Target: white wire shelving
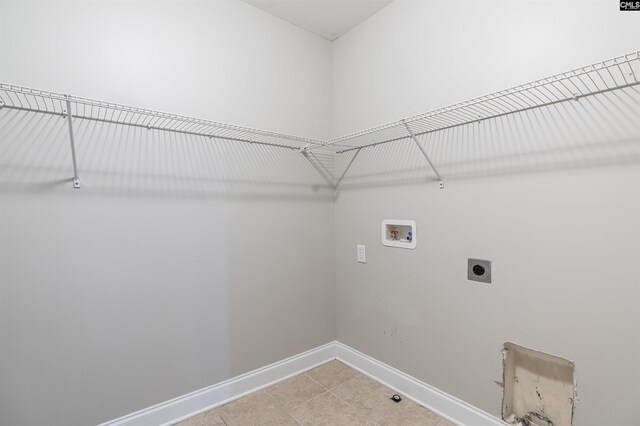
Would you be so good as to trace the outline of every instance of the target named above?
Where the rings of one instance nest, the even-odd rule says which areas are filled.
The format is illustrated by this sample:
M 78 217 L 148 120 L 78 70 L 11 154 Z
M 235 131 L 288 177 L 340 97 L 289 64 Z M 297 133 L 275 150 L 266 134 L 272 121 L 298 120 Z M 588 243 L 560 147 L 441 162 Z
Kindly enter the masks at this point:
M 66 118 L 68 122 L 74 171 L 74 187 L 80 187 L 76 164 L 73 128 L 73 119 L 88 120 L 205 137 L 298 150 L 305 156 L 328 183 L 336 188 L 345 176 L 361 149 L 406 139 L 415 142 L 440 182 L 440 188 L 444 186 L 443 178 L 418 140 L 418 136 L 565 102 L 578 101 L 583 98 L 626 88 L 632 88 L 640 83 L 640 50 L 631 53 L 504 90 L 368 129 L 325 141 L 229 124 L 124 105 L 4 83 L 0 83 L 0 108 L 54 115 Z M 313 151 L 319 149 L 330 149 L 339 154 L 356 151 L 342 174 L 336 177 L 331 176 L 314 161 Z
M 566 102 L 577 101 L 583 98 L 635 86 L 640 84 L 640 51 L 631 53 L 504 90 L 375 127 L 332 139 L 321 146 L 313 145 L 309 149 L 334 146 L 339 154 L 356 151 L 353 157 L 338 180 L 341 181 L 361 149 L 406 139 L 414 141 L 428 162 L 438 179 L 441 189 L 444 185 L 443 179 L 416 136 L 432 133 L 487 120 Z
M 0 107 L 14 110 L 59 116 L 68 120 L 74 174 L 73 183 L 75 188 L 81 188 L 77 170 L 74 137 L 73 119 L 87 120 L 113 124 L 131 126 L 153 130 L 172 132 L 218 139 L 289 149 L 300 150 L 307 146 L 323 145 L 325 143 L 319 140 L 202 119 L 163 112 L 98 100 L 4 83 L 0 83 Z
M 151 130 L 167 131 L 255 144 L 261 144 L 283 148 L 300 149 L 308 145 L 325 144 L 320 140 L 258 129 L 174 114 L 114 103 L 3 83 L 0 83 L 0 107 L 45 114 L 50 114 L 65 117 L 69 115 L 76 119 L 87 120 L 145 128 Z

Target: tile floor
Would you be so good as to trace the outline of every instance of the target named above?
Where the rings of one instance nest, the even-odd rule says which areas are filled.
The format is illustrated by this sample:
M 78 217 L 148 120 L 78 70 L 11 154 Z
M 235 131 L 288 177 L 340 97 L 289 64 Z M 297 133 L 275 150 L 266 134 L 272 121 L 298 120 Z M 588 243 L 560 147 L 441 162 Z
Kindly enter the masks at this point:
M 178 426 L 251 426 L 255 425 L 282 426 L 314 425 L 333 426 L 345 425 L 390 426 L 454 426 L 454 424 L 406 398 L 397 404 L 389 399 L 395 392 L 379 383 L 338 361 L 332 361 L 215 409 L 203 413 L 179 423 Z

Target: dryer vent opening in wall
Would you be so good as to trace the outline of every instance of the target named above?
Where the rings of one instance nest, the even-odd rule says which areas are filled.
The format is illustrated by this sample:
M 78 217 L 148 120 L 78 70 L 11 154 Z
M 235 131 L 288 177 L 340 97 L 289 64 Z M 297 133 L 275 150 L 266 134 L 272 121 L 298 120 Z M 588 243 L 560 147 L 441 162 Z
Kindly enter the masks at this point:
M 503 350 L 503 372 L 504 386 L 502 410 L 502 419 L 511 424 L 525 426 L 572 426 L 575 400 L 575 363 L 562 358 L 540 352 L 510 343 L 505 343 Z

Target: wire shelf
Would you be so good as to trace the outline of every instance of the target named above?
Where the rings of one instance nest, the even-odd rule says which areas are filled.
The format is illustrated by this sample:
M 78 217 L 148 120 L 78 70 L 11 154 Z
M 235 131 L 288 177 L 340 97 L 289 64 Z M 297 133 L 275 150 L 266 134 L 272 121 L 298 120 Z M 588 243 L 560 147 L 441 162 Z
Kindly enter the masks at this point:
M 71 114 L 74 119 L 80 119 L 145 128 L 151 130 L 167 131 L 255 144 L 260 144 L 292 149 L 301 149 L 307 146 L 324 145 L 323 141 L 315 139 L 256 129 L 141 108 L 31 88 L 4 83 L 0 83 L 0 108 L 4 108 L 67 117 L 67 100 L 71 108 Z
M 632 53 L 528 83 L 421 114 L 329 140 L 323 147 L 334 146 L 338 148 L 336 152 L 341 153 L 439 131 L 533 109 L 570 101 L 576 101 L 584 97 L 595 95 L 630 87 L 640 84 L 640 50 Z M 319 148 L 321 146 L 314 146 L 309 149 Z
M 418 136 L 565 102 L 578 101 L 583 98 L 627 88 L 637 91 L 634 86 L 640 84 L 640 51 L 631 53 L 480 97 L 326 141 L 245 127 L 80 97 L 4 83 L 0 83 L 0 108 L 55 115 L 65 117 L 68 121 L 74 172 L 73 187 L 80 188 L 76 162 L 72 119 L 89 120 L 206 137 L 299 150 L 330 186 L 337 187 L 340 183 L 362 148 L 407 139 L 415 142 L 438 179 L 441 188 L 445 187 L 443 179 L 417 138 Z M 321 157 L 310 151 L 320 149 L 340 154 L 357 150 L 340 177 L 334 175 L 335 170 L 327 168 Z

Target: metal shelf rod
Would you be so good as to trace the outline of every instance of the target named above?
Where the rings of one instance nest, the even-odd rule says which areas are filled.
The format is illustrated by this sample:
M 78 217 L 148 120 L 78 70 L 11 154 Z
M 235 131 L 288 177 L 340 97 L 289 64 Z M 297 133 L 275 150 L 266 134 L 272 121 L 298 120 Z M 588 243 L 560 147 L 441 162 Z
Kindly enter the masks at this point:
M 403 123 L 410 135 L 410 136 L 418 147 L 427 161 L 437 177 L 439 181 L 439 188 L 442 189 L 444 188 L 444 182 L 441 176 L 424 148 L 420 143 L 415 135 L 412 130 L 407 123 L 403 119 Z
M 334 186 L 338 187 L 341 182 L 354 162 L 361 150 L 359 147 L 346 167 L 344 171 Z
M 73 180 L 73 187 L 79 190 L 80 186 L 80 181 L 78 175 L 76 156 L 74 137 L 73 119 L 70 100 L 67 97 L 66 104 L 66 115 L 69 131 L 70 142 L 72 158 L 74 175 Z

